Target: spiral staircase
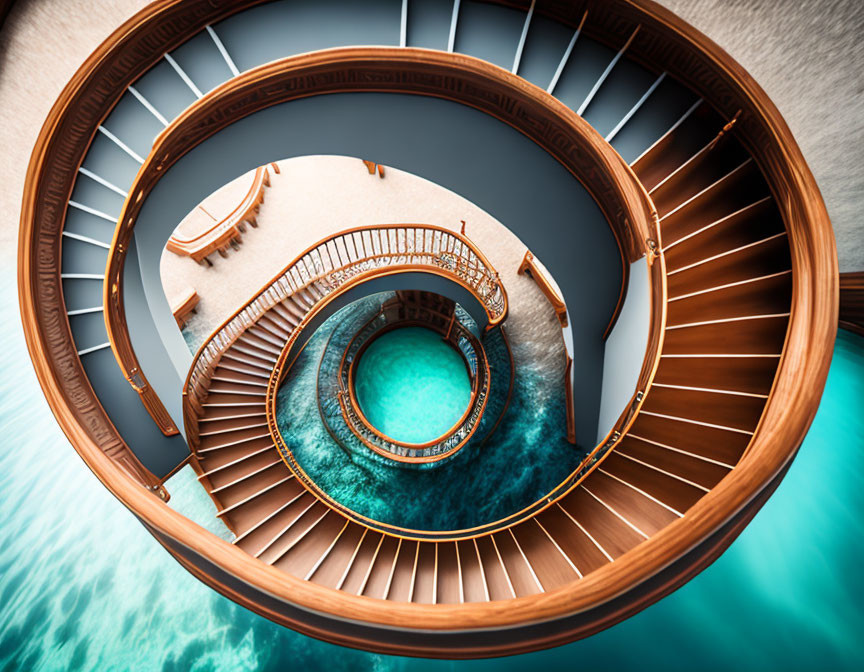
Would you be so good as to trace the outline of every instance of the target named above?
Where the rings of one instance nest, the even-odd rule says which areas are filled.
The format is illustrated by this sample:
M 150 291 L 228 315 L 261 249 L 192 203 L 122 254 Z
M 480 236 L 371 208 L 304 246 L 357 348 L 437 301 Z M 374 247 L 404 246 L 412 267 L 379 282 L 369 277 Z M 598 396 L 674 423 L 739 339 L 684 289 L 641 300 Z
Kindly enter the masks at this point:
M 190 572 L 224 594 L 275 621 L 340 644 L 409 655 L 476 657 L 523 652 L 587 636 L 640 610 L 698 573 L 728 546 L 781 480 L 817 408 L 836 327 L 836 266 L 831 229 L 815 183 L 782 119 L 759 87 L 717 46 L 650 0 L 493 2 L 416 0 L 357 2 L 165 2 L 151 5 L 122 27 L 81 67 L 47 120 L 30 165 L 22 222 L 20 275 L 22 311 L 31 355 L 58 420 L 92 470 Z M 644 257 L 651 284 L 651 332 L 639 384 L 615 426 L 567 480 L 529 508 L 476 529 L 435 532 L 397 529 L 358 515 L 333 501 L 287 459 L 269 409 L 294 339 L 332 290 L 313 278 L 251 311 L 238 329 L 215 331 L 192 364 L 181 401 L 163 398 L 149 381 L 171 364 L 165 352 L 143 356 L 137 343 L 159 340 L 146 292 L 133 278 L 146 248 L 131 234 L 138 215 L 172 165 L 213 134 L 230 133 L 230 124 L 309 86 L 298 97 L 343 90 L 393 91 L 408 84 L 383 81 L 367 64 L 417 75 L 416 94 L 458 99 L 481 80 L 500 85 L 501 111 L 484 110 L 485 102 L 462 102 L 504 120 L 549 151 L 559 140 L 538 130 L 547 113 L 586 144 L 579 150 L 600 167 L 567 166 L 595 199 L 621 250 L 622 302 L 628 265 Z M 164 481 L 190 461 L 235 540 L 225 543 L 167 507 Z M 441 75 L 456 94 L 429 82 Z M 360 64 L 345 80 L 331 74 Z M 278 80 L 294 69 L 298 80 Z

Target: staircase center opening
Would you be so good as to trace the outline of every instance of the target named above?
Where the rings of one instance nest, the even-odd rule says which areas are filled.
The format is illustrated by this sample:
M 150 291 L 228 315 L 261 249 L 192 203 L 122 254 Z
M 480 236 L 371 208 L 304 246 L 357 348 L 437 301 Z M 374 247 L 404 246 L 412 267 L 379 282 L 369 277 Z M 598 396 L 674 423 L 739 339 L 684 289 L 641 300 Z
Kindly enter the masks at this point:
M 388 437 L 399 442 L 420 444 L 430 442 L 446 434 L 457 424 L 468 409 L 471 399 L 472 384 L 467 364 L 463 356 L 435 331 L 426 327 L 402 327 L 385 332 L 371 341 L 357 362 L 354 386 L 359 406 L 373 427 Z

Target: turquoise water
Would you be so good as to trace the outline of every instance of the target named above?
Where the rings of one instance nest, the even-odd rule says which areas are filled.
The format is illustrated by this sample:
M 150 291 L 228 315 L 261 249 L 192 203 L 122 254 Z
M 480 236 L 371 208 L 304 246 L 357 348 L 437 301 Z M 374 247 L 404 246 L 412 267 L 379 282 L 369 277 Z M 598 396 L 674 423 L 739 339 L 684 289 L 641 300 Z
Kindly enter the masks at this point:
M 193 672 L 271 670 L 485 672 L 519 670 L 795 670 L 860 670 L 864 665 L 864 579 L 859 567 L 864 553 L 864 412 L 864 339 L 840 332 L 824 399 L 810 433 L 782 485 L 742 535 L 718 561 L 677 592 L 620 625 L 588 639 L 552 650 L 505 659 L 457 662 L 406 659 L 364 653 L 319 642 L 270 623 L 211 591 L 181 568 L 89 472 L 57 427 L 33 375 L 18 322 L 11 259 L 7 259 L 0 303 L 3 311 L 0 392 L 0 531 L 0 670 L 35 672 L 68 670 Z M 188 473 L 182 472 L 168 484 L 175 500 L 206 508 L 194 494 L 202 492 Z
M 428 530 L 453 530 L 490 523 L 532 504 L 564 480 L 578 465 L 585 453 L 567 442 L 563 384 L 550 383 L 544 370 L 530 365 L 530 358 L 523 357 L 523 366 L 518 366 L 509 408 L 497 431 L 484 444 L 467 446 L 437 468 L 424 470 L 407 469 L 369 457 L 361 452 L 347 451 L 334 441 L 322 422 L 315 392 L 321 356 L 337 324 L 350 323 L 354 304 L 342 309 L 316 330 L 292 367 L 277 394 L 277 419 L 282 435 L 301 467 L 326 494 L 360 514 L 394 526 Z
M 420 327 L 405 327 L 386 332 L 371 342 L 355 365 L 355 390 L 360 407 L 369 422 L 388 437 L 405 443 L 426 443 L 442 436 L 456 424 L 468 408 L 471 397 L 471 383 L 463 357 L 434 331 Z

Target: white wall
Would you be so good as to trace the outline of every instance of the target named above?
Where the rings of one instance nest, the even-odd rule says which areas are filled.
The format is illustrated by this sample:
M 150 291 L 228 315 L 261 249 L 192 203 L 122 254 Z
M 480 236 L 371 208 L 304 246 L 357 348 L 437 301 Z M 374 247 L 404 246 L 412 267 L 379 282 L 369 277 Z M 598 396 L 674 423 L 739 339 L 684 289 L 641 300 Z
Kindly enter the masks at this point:
M 650 296 L 647 263 L 643 257 L 630 265 L 629 284 L 623 307 L 616 323 L 605 344 L 601 398 L 597 435 L 597 442 L 601 441 L 612 428 L 633 395 L 644 358 L 649 331 L 650 307 Z

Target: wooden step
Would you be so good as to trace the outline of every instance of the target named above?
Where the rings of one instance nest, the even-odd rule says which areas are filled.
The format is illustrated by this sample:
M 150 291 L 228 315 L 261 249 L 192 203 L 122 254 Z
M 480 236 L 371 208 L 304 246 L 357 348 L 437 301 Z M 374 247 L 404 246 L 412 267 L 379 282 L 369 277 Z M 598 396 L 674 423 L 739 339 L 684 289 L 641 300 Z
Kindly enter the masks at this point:
M 476 539 L 478 552 L 481 560 L 483 571 L 491 600 L 505 600 L 517 597 L 514 587 L 504 564 L 493 535 L 486 535 Z
M 237 504 L 246 501 L 251 497 L 258 497 L 265 493 L 266 489 L 279 483 L 291 475 L 287 467 L 282 463 L 272 460 L 269 466 L 262 468 L 240 480 L 218 491 L 211 491 L 213 495 L 217 495 L 224 511 Z
M 288 313 L 294 316 L 298 323 L 303 319 L 308 312 L 308 307 L 305 302 L 300 303 L 299 299 L 296 299 L 292 296 L 288 296 L 280 305 Z
M 723 390 L 729 390 L 747 393 L 767 395 L 770 391 L 779 360 L 774 357 L 698 357 L 678 358 L 662 357 L 653 382 L 661 384 L 674 385 Z
M 268 325 L 263 316 L 243 334 L 254 337 L 279 352 L 280 352 L 288 336 L 288 332 L 276 327 L 271 321 Z
M 542 586 L 544 591 L 549 591 L 578 579 L 582 578 L 575 565 L 553 537 L 547 534 L 546 530 L 535 520 L 532 525 L 530 521 L 511 528 L 520 548 L 525 555 L 537 579 Z
M 240 429 L 215 435 L 209 435 L 201 438 L 199 445 L 198 452 L 202 455 L 208 456 L 232 448 L 241 447 L 247 451 L 251 451 L 261 447 L 268 442 L 272 444 L 272 438 L 267 427 L 245 427 Z
M 226 358 L 222 358 L 219 364 L 213 374 L 212 380 L 216 381 L 231 382 L 242 384 L 267 387 L 269 375 L 261 371 L 254 371 L 247 367 L 240 367 L 229 364 L 226 365 Z
M 203 404 L 205 408 L 210 407 L 243 406 L 247 407 L 254 406 L 263 408 L 265 399 L 263 394 L 242 393 L 230 392 L 220 392 L 217 390 L 213 390 L 208 395 Z
M 737 142 L 727 136 L 715 144 L 713 139 L 650 191 L 650 195 L 661 218 L 675 207 L 703 190 L 727 174 L 747 159 L 747 154 Z
M 653 511 L 653 517 L 650 522 L 637 517 L 637 513 L 627 513 L 633 516 L 639 526 L 651 535 L 676 518 L 681 516 L 708 491 L 705 487 L 669 471 L 654 468 L 650 461 L 646 461 L 621 452 L 616 449 L 603 463 L 600 474 L 605 477 L 621 479 L 617 483 L 625 482 L 652 499 L 652 505 L 647 505 L 642 511 Z M 654 502 L 659 502 L 672 509 L 661 511 Z M 655 523 L 660 525 L 656 529 L 652 527 Z M 597 487 L 592 478 L 592 487 Z M 710 463 L 701 462 L 706 466 Z
M 743 281 L 756 277 L 791 271 L 791 261 L 785 232 L 781 232 L 768 239 L 713 257 L 673 272 L 667 276 L 669 298 L 675 298 L 685 294 Z
M 254 404 L 250 406 L 218 406 L 208 407 L 204 409 L 204 413 L 199 419 L 202 428 L 207 427 L 213 422 L 222 422 L 235 419 L 239 419 L 245 421 L 264 414 L 264 404 Z
M 266 414 L 263 411 L 259 414 L 237 418 L 219 419 L 206 422 L 201 424 L 199 430 L 199 437 L 212 436 L 249 428 L 267 428 Z
M 464 602 L 485 602 L 490 600 L 488 589 L 484 572 L 477 549 L 476 541 L 471 539 L 457 541 L 457 548 L 462 576 L 463 598 Z
M 717 462 L 730 468 L 737 463 L 747 446 L 751 437 L 747 434 L 718 428 L 707 427 L 651 415 L 640 414 L 635 421 L 628 436 L 648 443 L 653 446 L 663 447 Z
M 228 379 L 220 375 L 214 375 L 211 380 L 210 394 L 217 393 L 232 393 L 256 396 L 266 396 L 267 382 L 260 379 L 240 382 Z
M 274 545 L 284 531 L 288 529 L 308 511 L 315 506 L 318 500 L 295 480 L 295 488 L 289 491 L 289 497 L 277 499 L 274 495 L 268 493 L 265 498 L 270 504 L 256 523 L 246 526 L 246 532 L 235 540 L 235 544 L 251 555 L 258 556 Z
M 275 362 L 281 351 L 280 347 L 272 342 L 262 337 L 262 331 L 252 327 L 241 335 L 235 344 L 232 349 L 242 346 L 251 350 L 252 354 L 268 361 Z
M 281 306 L 281 304 L 276 304 L 261 318 L 271 323 L 271 327 L 277 333 L 282 333 L 285 339 L 293 331 L 296 326 L 296 320 L 291 319 L 287 319 L 283 315 L 291 316 Z
M 437 561 L 436 552 L 436 543 L 420 542 L 417 559 L 416 571 L 414 579 L 412 602 L 422 604 L 434 604 L 437 599 L 436 570 Z
M 631 482 L 609 472 L 602 464 L 585 482 L 583 488 L 648 538 L 680 517 L 684 514 L 673 507 L 667 502 L 655 497 Z
M 614 450 L 614 454 L 619 456 L 623 461 L 632 460 L 649 468 L 695 484 L 693 488 L 711 488 L 730 472 L 731 468 L 703 458 L 643 441 L 627 435 Z M 663 499 L 681 512 L 703 495 L 695 491 L 681 490 L 675 485 L 673 496 L 671 488 L 669 498 Z M 693 497 L 693 501 L 685 501 L 683 509 L 675 504 L 675 497 L 688 494 Z M 616 473 L 618 460 L 614 460 L 609 464 L 605 464 L 611 460 L 611 454 L 604 464 L 609 471 Z
M 343 574 L 337 584 L 337 588 L 353 594 L 360 594 L 361 589 L 365 586 L 368 571 L 372 564 L 383 541 L 383 534 L 370 530 L 358 541 L 356 548 L 352 552 Z
M 669 299 L 667 306 L 667 325 L 671 326 L 711 321 L 739 317 L 788 313 L 791 305 L 792 276 L 788 271 L 780 273 L 703 290 Z
M 272 363 L 257 357 L 251 357 L 241 352 L 232 346 L 220 358 L 219 365 L 229 366 L 235 369 L 249 373 L 253 375 L 260 374 L 265 374 L 268 378 L 272 368 Z
M 767 354 L 772 355 L 781 353 L 788 325 L 788 315 L 780 315 L 749 319 L 736 319 L 708 324 L 697 324 L 693 326 L 678 326 L 666 327 L 663 354 Z
M 385 595 L 389 590 L 389 586 L 396 556 L 396 551 L 400 547 L 399 540 L 391 536 L 384 537 L 373 562 L 367 571 L 368 575 L 359 594 L 378 599 L 385 599 Z
M 199 478 L 209 478 L 210 482 L 216 484 L 215 477 L 222 473 L 232 471 L 246 466 L 254 460 L 261 461 L 265 456 L 278 458 L 279 454 L 274 445 L 266 445 L 266 444 L 252 450 L 245 448 L 238 450 L 233 454 L 227 449 L 203 456 L 200 461 L 203 471 Z
M 269 452 L 265 454 L 259 454 L 255 457 L 241 463 L 238 468 L 230 470 L 228 473 L 219 471 L 212 476 L 207 476 L 211 481 L 211 494 L 216 494 L 230 491 L 236 488 L 247 488 L 247 482 L 255 482 L 271 469 L 286 468 L 278 455 Z
M 299 497 L 304 495 L 311 496 L 299 481 L 290 474 L 286 474 L 279 484 L 233 510 L 229 515 L 237 535 L 235 541 L 238 545 L 243 540 L 255 534 L 265 525 Z
M 274 466 L 284 466 L 278 453 L 273 446 L 264 446 L 257 450 L 251 451 L 242 456 L 220 464 L 204 464 L 204 475 L 208 480 L 213 494 L 220 492 L 225 488 L 229 488 L 261 472 Z
M 278 355 L 275 355 L 271 352 L 264 350 L 256 344 L 249 341 L 242 337 L 234 342 L 226 354 L 267 371 L 271 371 L 276 361 Z
M 662 216 L 660 222 L 663 245 L 667 246 L 685 236 L 693 233 L 712 223 L 717 221 L 768 195 L 768 188 L 752 159 L 748 159 L 695 195 L 677 205 Z
M 668 271 L 675 271 L 691 264 L 706 260 L 716 255 L 768 238 L 785 231 L 781 216 L 771 196 L 766 196 L 742 207 L 714 221 L 706 223 L 701 227 L 674 242 L 664 240 L 664 249 Z
M 549 533 L 583 576 L 606 564 L 610 561 L 579 525 L 565 511 L 558 503 L 538 515 L 536 519 Z
M 285 329 L 290 331 L 294 329 L 299 322 L 299 319 L 292 313 L 288 311 L 284 304 L 280 302 L 274 305 L 271 309 L 271 319 L 282 324 Z
M 751 433 L 755 428 L 764 408 L 765 402 L 764 398 L 696 390 L 662 387 L 655 385 L 651 389 L 644 402 L 641 413 L 656 414 L 707 425 Z
M 511 529 L 492 535 L 516 595 L 520 597 L 539 593 L 544 591 L 543 587 L 540 582 L 534 569 L 514 535 Z
M 312 582 L 336 589 L 349 566 L 354 552 L 358 547 L 366 529 L 355 523 L 350 523 L 335 542 L 333 547 L 308 579 Z
M 419 542 L 412 540 L 404 539 L 398 549 L 393 567 L 387 599 L 400 602 L 410 602 L 413 596 L 413 588 L 416 563 L 419 553 Z
M 699 101 L 660 138 L 631 164 L 642 184 L 649 190 L 653 189 L 658 183 L 683 164 L 714 138 L 725 123 L 704 101 Z
M 614 559 L 618 557 L 643 541 L 645 537 L 612 511 L 588 491 L 584 486 L 580 486 L 560 501 L 562 509 L 581 525 L 584 530 L 608 556 Z

